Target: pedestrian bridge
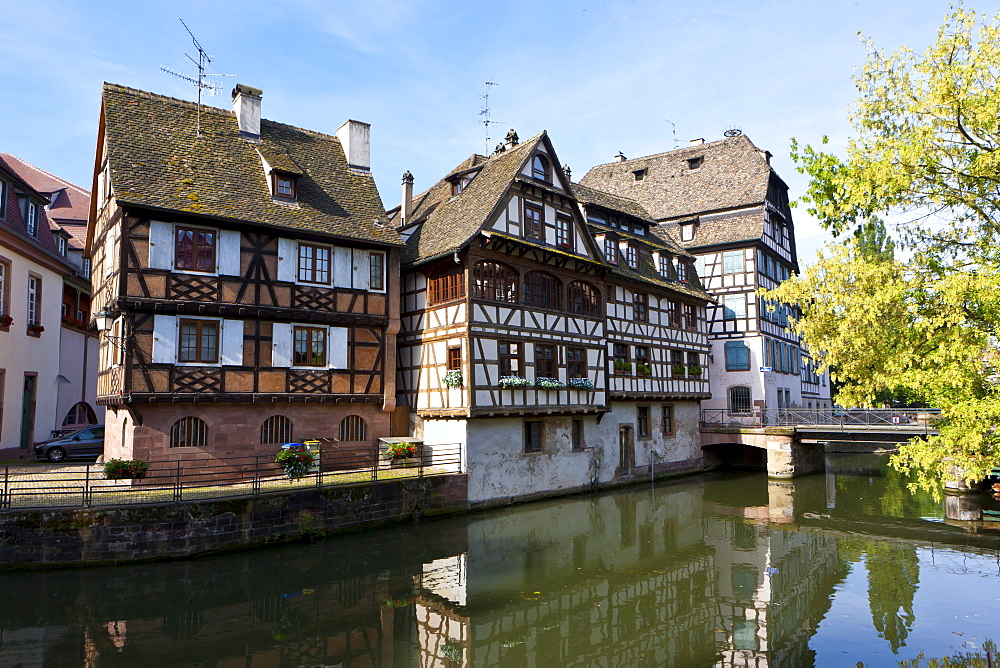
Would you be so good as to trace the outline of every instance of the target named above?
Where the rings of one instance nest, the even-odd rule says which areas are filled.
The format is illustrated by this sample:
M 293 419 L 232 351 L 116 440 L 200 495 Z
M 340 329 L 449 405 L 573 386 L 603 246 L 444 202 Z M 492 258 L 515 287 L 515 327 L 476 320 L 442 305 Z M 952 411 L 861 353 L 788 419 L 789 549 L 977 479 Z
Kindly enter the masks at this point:
M 914 438 L 937 434 L 935 423 L 941 411 L 926 409 L 888 409 L 826 410 L 792 409 L 755 409 L 751 410 L 707 409 L 702 410 L 700 429 L 706 464 L 747 466 L 766 469 L 769 475 L 776 478 L 788 478 L 823 470 L 823 456 L 829 445 L 830 449 L 869 451 L 893 448 Z

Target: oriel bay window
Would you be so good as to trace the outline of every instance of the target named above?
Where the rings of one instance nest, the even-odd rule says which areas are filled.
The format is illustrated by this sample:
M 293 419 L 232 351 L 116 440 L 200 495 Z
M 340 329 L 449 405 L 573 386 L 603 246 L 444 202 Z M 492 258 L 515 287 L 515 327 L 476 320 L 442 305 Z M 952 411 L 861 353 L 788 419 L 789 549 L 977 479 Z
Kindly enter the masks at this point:
M 429 291 L 428 303 L 432 305 L 465 297 L 464 270 L 460 265 L 446 265 L 431 274 L 429 278 L 428 293 Z
M 535 378 L 554 378 L 556 371 L 555 346 L 550 344 L 537 344 L 534 346 L 535 356 Z
M 210 230 L 193 228 L 177 227 L 176 232 L 175 259 L 174 268 L 180 270 L 194 271 L 212 273 L 216 268 L 216 231 Z
M 180 319 L 178 324 L 179 342 L 177 361 L 181 363 L 191 363 L 214 364 L 218 363 L 219 357 L 219 322 L 215 320 Z
M 586 350 L 578 347 L 566 347 L 566 357 L 567 373 L 569 378 L 584 378 L 587 376 L 586 361 Z
M 500 341 L 498 344 L 498 356 L 499 374 L 501 377 L 506 376 L 519 376 L 521 371 L 521 344 L 516 342 Z
M 592 317 L 601 317 L 601 303 L 599 291 L 591 284 L 581 281 L 573 281 L 568 284 L 567 291 L 567 296 L 570 313 Z
M 517 303 L 518 299 L 517 289 L 518 275 L 513 269 L 500 263 L 489 261 L 478 261 L 473 269 L 473 297 L 496 301 Z
M 561 282 L 553 275 L 540 271 L 535 271 L 526 273 L 524 281 L 524 305 L 559 310 L 562 306 Z
M 331 254 L 331 248 L 327 246 L 300 243 L 298 247 L 299 254 L 298 265 L 298 280 L 305 282 L 323 284 L 329 284 L 330 280 Z
M 293 365 L 299 367 L 327 367 L 327 327 L 293 327 Z
M 543 214 L 542 208 L 536 205 L 526 202 L 524 206 L 524 236 L 529 239 L 538 240 L 542 240 Z

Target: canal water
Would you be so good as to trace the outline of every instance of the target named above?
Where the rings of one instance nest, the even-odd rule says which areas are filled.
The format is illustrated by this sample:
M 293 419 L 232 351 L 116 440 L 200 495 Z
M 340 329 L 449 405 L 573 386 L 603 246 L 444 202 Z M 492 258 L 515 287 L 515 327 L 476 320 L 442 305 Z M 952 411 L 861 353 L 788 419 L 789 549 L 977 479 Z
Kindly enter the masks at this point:
M 895 666 L 905 660 L 953 657 L 973 666 L 991 637 L 1000 638 L 1000 532 L 987 521 L 971 525 L 947 520 L 943 503 L 906 491 L 905 482 L 880 457 L 851 455 L 828 459 L 828 473 L 778 483 L 756 473 L 718 474 L 526 505 L 291 546 L 192 561 L 122 567 L 0 574 L 0 665 L 5 666 L 516 666 Z M 985 495 L 987 517 L 998 509 Z

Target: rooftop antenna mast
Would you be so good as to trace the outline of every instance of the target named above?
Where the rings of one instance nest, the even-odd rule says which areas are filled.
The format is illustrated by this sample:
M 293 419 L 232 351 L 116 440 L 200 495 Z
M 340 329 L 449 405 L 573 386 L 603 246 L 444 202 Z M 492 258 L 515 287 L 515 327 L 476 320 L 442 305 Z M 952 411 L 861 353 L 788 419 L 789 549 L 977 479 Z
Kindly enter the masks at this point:
M 202 103 L 202 92 L 206 90 L 210 96 L 222 89 L 221 85 L 213 83 L 207 80 L 210 76 L 238 76 L 234 74 L 227 74 L 209 73 L 205 71 L 211 64 L 211 58 L 205 51 L 193 33 L 183 20 L 179 19 L 192 40 L 194 46 L 199 54 L 197 60 L 185 53 L 186 57 L 196 66 L 198 73 L 195 77 L 189 76 L 161 66 L 159 70 L 194 84 L 197 91 L 197 137 L 200 137 L 200 114 Z
M 497 124 L 501 122 L 491 120 L 490 115 L 489 101 L 490 91 L 489 87 L 499 85 L 491 80 L 484 83 L 487 86 L 485 95 L 480 96 L 484 101 L 484 105 L 480 112 L 480 116 L 484 116 L 482 122 L 485 128 L 486 138 L 485 136 L 486 150 L 486 155 L 490 155 L 490 132 L 489 128 L 491 124 Z
M 673 148 L 676 149 L 678 148 L 678 143 L 676 130 L 676 126 L 673 122 L 668 119 L 664 120 L 672 126 L 673 140 Z

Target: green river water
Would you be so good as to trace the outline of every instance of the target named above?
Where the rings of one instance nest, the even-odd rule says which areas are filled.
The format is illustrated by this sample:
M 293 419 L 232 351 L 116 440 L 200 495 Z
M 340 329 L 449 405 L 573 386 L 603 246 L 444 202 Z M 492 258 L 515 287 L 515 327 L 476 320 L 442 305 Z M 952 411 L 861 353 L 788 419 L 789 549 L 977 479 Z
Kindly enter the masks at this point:
M 0 574 L 0 666 L 216 666 L 250 668 L 277 666 L 794 666 L 889 666 L 947 656 L 966 666 L 985 665 L 984 643 L 1000 637 L 1000 518 L 992 514 L 1000 507 L 987 495 L 960 500 L 965 513 L 980 500 L 988 521 L 969 524 L 946 519 L 945 504 L 906 491 L 905 482 L 876 455 L 829 456 L 827 473 L 778 483 L 759 473 L 713 474 L 416 523 L 302 545 L 179 562 L 120 567 Z

